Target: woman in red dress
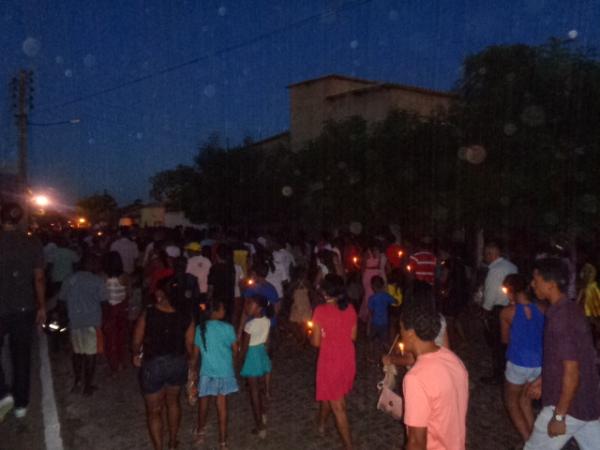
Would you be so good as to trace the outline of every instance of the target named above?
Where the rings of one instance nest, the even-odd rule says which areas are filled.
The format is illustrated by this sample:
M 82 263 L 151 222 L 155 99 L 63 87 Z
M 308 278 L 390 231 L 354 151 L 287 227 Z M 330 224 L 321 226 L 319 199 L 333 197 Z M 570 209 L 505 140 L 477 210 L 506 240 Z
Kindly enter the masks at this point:
M 326 302 L 316 307 L 313 317 L 313 332 L 310 340 L 314 346 L 319 348 L 316 376 L 316 400 L 320 402 L 319 433 L 324 433 L 325 422 L 331 412 L 333 412 L 338 430 L 346 450 L 352 449 L 351 435 L 346 410 L 346 396 L 352 388 L 356 371 L 354 343 L 356 339 L 357 321 L 357 315 L 355 309 L 347 301 L 343 279 L 336 274 L 327 274 L 321 284 L 321 292 Z

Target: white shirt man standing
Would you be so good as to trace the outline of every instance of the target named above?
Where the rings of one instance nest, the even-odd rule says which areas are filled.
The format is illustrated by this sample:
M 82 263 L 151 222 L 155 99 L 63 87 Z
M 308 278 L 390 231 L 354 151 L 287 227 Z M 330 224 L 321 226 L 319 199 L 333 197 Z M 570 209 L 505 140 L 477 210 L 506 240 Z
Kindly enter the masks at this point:
M 508 260 L 502 257 L 502 249 L 500 244 L 495 241 L 489 241 L 484 248 L 484 260 L 488 266 L 488 272 L 484 283 L 483 300 L 482 306 L 484 313 L 485 337 L 492 354 L 492 362 L 493 372 L 491 376 L 483 377 L 481 381 L 488 384 L 501 384 L 504 378 L 505 356 L 505 346 L 502 344 L 500 332 L 500 313 L 503 307 L 508 305 L 509 301 L 502 289 L 502 285 L 506 276 L 518 272 L 517 267 Z
M 110 248 L 111 251 L 116 251 L 121 257 L 124 272 L 131 276 L 135 270 L 136 261 L 139 257 L 139 250 L 136 244 L 129 239 L 129 231 L 126 229 L 122 229 L 120 233 L 120 238 L 113 242 Z

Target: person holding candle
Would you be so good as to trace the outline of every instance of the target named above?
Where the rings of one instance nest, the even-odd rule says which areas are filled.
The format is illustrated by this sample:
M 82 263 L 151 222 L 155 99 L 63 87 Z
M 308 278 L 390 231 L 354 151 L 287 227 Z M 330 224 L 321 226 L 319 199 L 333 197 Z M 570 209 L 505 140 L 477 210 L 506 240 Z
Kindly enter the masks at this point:
M 387 293 L 385 281 L 379 276 L 374 276 L 371 281 L 373 293 L 368 301 L 369 316 L 368 329 L 368 333 L 370 340 L 370 358 L 373 354 L 373 344 L 376 343 L 379 350 L 386 348 L 389 344 L 389 309 L 395 302 L 393 297 Z
M 351 431 L 346 412 L 346 396 L 352 388 L 356 372 L 355 349 L 354 344 L 357 332 L 357 315 L 353 306 L 349 304 L 345 294 L 345 286 L 342 278 L 333 274 L 329 274 L 322 279 L 321 292 L 325 302 L 316 308 L 313 317 L 313 331 L 311 335 L 311 344 L 319 349 L 316 377 L 316 399 L 320 404 L 319 422 L 318 427 L 321 434 L 325 432 L 326 421 L 332 411 L 334 415 L 336 425 L 345 449 L 352 449 Z

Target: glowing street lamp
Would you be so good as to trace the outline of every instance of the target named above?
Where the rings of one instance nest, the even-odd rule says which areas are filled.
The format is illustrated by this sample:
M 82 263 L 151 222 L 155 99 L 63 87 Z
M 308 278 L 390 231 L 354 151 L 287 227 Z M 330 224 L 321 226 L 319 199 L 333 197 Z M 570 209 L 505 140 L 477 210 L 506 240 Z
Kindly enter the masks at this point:
M 43 208 L 47 207 L 51 203 L 49 198 L 47 196 L 43 195 L 35 195 L 32 200 L 35 205 L 41 208 Z

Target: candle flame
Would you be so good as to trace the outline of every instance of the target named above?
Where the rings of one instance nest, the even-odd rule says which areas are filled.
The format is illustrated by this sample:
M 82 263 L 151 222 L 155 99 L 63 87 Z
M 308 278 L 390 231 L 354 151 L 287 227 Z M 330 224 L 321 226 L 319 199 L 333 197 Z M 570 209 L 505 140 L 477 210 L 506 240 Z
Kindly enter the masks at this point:
M 308 328 L 313 328 L 314 325 L 313 321 L 309 321 L 311 320 L 307 321 L 307 324 Z
M 501 289 L 502 291 L 505 295 L 508 294 L 508 291 L 507 287 L 503 286 L 502 287 Z
M 404 345 L 401 341 L 398 345 L 401 353 L 402 355 L 404 352 Z
M 403 251 L 399 250 L 398 253 L 398 257 L 402 257 L 403 253 Z
M 247 284 L 251 286 L 252 285 L 255 283 L 253 279 L 248 279 Z
M 412 268 L 410 264 L 406 266 L 406 270 L 409 272 L 413 271 L 412 270 Z

